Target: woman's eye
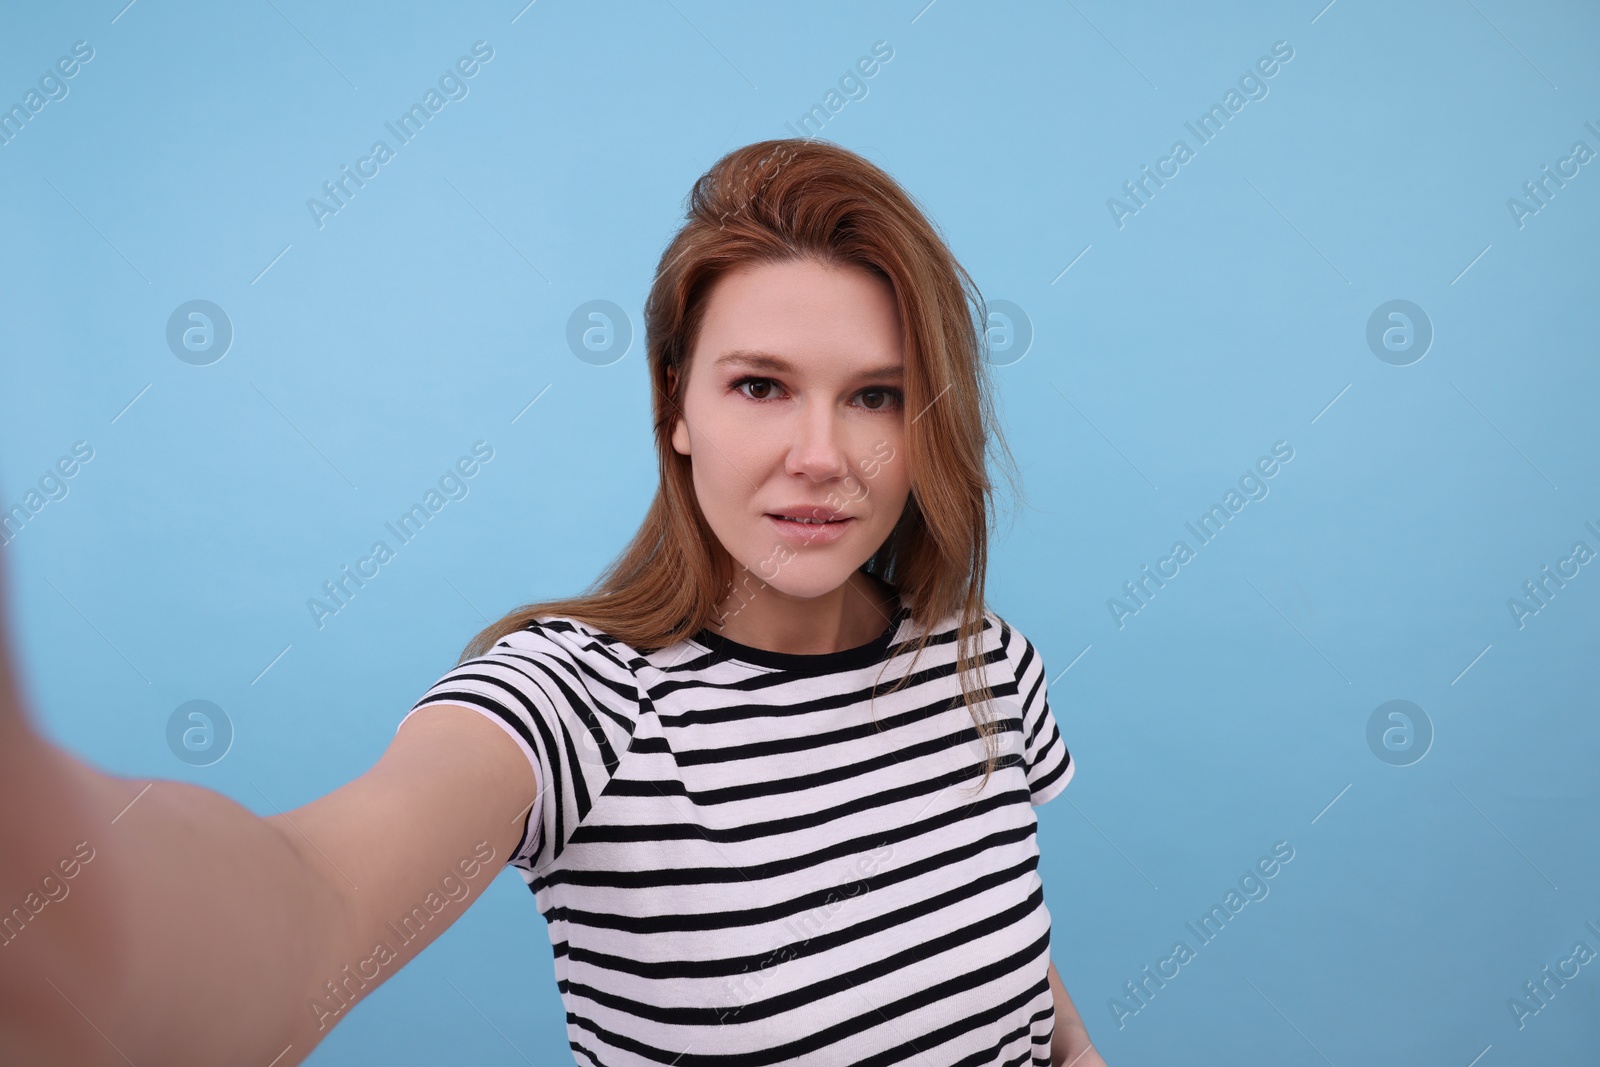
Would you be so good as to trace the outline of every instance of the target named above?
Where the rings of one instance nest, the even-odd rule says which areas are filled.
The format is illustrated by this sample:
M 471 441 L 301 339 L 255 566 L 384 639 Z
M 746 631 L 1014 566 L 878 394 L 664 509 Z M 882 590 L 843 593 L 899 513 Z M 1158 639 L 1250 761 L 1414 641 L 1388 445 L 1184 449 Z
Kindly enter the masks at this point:
M 900 400 L 899 390 L 889 389 L 874 389 L 865 390 L 861 393 L 866 407 L 870 410 L 881 411 L 890 409 Z M 866 402 L 868 397 L 874 397 L 878 398 L 877 402 Z
M 743 391 L 747 386 L 756 389 L 770 391 L 775 383 L 768 379 L 748 377 L 734 383 L 734 388 Z M 744 395 L 756 400 L 770 399 L 770 396 L 761 394 L 753 395 L 745 391 Z
M 755 401 L 774 400 L 780 387 L 775 380 L 750 376 L 732 382 L 730 388 Z M 872 411 L 887 411 L 895 409 L 904 400 L 901 391 L 893 388 L 868 388 L 857 394 L 866 409 Z

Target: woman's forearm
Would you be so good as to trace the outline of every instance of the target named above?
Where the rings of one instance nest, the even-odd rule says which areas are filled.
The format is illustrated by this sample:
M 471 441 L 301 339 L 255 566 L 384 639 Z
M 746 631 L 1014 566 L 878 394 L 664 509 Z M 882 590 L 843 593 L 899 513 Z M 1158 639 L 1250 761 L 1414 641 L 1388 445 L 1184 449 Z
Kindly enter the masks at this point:
M 340 905 L 334 892 L 275 824 L 210 790 L 177 782 L 124 779 L 102 773 L 38 736 L 28 721 L 0 625 L 0 1062 L 89 1064 L 239 1062 L 242 1053 L 264 1065 L 293 1043 L 278 1067 L 299 1062 L 320 1036 L 308 1028 L 304 1004 L 322 959 L 342 937 Z
M 21 838 L 7 833 L 0 919 L 0 1062 L 165 1063 L 239 1062 L 242 1055 L 266 1064 L 293 1045 L 278 1065 L 299 1063 L 320 1037 L 305 1007 L 314 977 L 345 939 L 338 896 L 277 827 L 219 794 L 184 783 L 137 781 L 104 775 L 57 751 L 59 777 L 37 776 L 39 824 Z

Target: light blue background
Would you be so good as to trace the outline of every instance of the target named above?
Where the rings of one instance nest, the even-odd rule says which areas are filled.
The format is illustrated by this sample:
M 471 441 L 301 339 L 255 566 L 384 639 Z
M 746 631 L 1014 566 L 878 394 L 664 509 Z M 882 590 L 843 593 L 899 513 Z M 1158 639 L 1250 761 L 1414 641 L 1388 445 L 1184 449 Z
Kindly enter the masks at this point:
M 990 572 L 990 604 L 1040 646 L 1078 777 L 1039 817 L 1055 959 L 1100 1051 L 1113 1064 L 1593 1064 L 1600 1030 L 1595 961 L 1519 1028 L 1507 1003 L 1600 927 L 1598 564 L 1586 566 L 1520 629 L 1506 602 L 1581 540 L 1600 551 L 1595 403 L 1600 164 L 1589 164 L 1520 228 L 1506 202 L 1581 139 L 1600 151 L 1600 16 L 1590 4 L 1471 2 L 1192 5 L 909 3 L 460 3 L 436 10 L 278 0 L 227 6 L 116 0 L 0 16 L 0 104 L 15 101 L 82 39 L 95 56 L 0 153 L 4 351 L 0 500 L 8 508 L 80 439 L 95 456 L 3 551 L 31 697 L 48 734 L 109 770 L 202 782 L 263 813 L 304 803 L 353 778 L 380 755 L 401 716 L 485 622 L 521 603 L 582 588 L 636 530 L 656 481 L 639 309 L 690 185 L 724 150 L 782 135 L 881 39 L 895 55 L 820 132 L 884 165 L 926 207 L 987 296 L 1021 306 L 1036 332 L 1030 352 L 997 370 L 1004 423 L 1034 507 L 1000 530 Z M 504 871 L 482 903 L 334 1031 L 310 1063 L 565 1063 L 565 1030 L 543 923 L 519 877 Z M 305 605 L 479 439 L 495 458 L 321 630 Z M 480 39 L 495 57 L 320 230 L 305 205 Z M 1217 538 L 1119 629 L 1106 603 L 1158 558 L 1278 440 L 1295 454 Z M 166 748 L 168 714 L 196 697 L 218 702 L 237 729 L 231 752 L 212 767 L 189 768 Z M 163 337 L 172 309 L 199 297 L 223 306 L 236 331 L 230 352 L 208 367 L 180 362 Z M 568 315 L 591 299 L 613 300 L 633 318 L 633 348 L 608 367 L 577 359 L 565 341 Z M 1419 303 L 1436 333 L 1424 359 L 1394 367 L 1367 348 L 1367 317 L 1391 298 Z M 1368 748 L 1368 717 L 1394 698 L 1420 705 L 1436 736 L 1421 762 L 1393 767 Z M 1295 856 L 1209 945 L 1185 930 L 1281 840 Z M 1295 55 L 1206 146 L 1185 130 L 1280 40 Z M 1106 202 L 1182 137 L 1196 156 L 1119 229 Z M 1120 1027 L 1109 1002 L 1183 938 L 1197 955 Z

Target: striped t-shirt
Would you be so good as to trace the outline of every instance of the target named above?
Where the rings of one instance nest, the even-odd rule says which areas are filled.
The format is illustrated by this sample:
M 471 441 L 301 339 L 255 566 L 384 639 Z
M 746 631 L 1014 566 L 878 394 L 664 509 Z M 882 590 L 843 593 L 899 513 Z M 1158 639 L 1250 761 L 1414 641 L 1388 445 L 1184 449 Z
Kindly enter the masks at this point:
M 920 633 L 903 594 L 886 630 L 869 644 L 827 654 L 786 654 L 745 646 L 703 629 L 692 639 L 644 653 L 570 617 L 544 616 L 444 675 L 414 707 L 456 703 L 488 715 L 514 738 L 532 764 L 542 789 L 513 857 L 547 922 L 573 1057 L 583 1064 L 719 1067 L 772 1064 L 1049 1064 L 1054 1011 L 1048 979 L 1050 919 L 1042 894 L 1033 809 L 1065 788 L 1075 768 L 1049 707 L 1042 659 L 1029 640 L 986 611 L 980 657 L 1004 725 L 999 765 L 980 794 L 984 750 L 955 675 L 955 616 L 936 628 L 904 688 L 886 692 L 911 666 L 910 642 Z

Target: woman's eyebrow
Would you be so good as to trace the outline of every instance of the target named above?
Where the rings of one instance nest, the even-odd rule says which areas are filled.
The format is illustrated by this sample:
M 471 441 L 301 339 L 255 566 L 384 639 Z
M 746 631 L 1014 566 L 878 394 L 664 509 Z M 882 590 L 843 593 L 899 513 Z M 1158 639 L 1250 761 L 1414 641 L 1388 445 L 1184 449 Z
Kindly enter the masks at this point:
M 779 373 L 795 373 L 796 369 L 792 363 L 774 354 L 758 350 L 741 350 L 728 351 L 713 362 L 715 366 L 738 364 L 755 369 Z M 862 370 L 856 374 L 857 379 L 878 378 L 897 378 L 903 375 L 903 364 L 889 364 L 879 367 Z

